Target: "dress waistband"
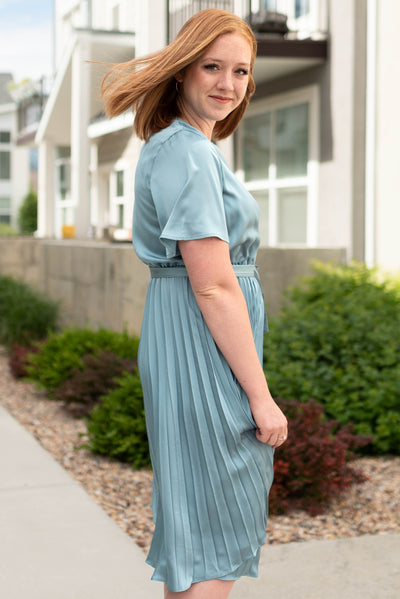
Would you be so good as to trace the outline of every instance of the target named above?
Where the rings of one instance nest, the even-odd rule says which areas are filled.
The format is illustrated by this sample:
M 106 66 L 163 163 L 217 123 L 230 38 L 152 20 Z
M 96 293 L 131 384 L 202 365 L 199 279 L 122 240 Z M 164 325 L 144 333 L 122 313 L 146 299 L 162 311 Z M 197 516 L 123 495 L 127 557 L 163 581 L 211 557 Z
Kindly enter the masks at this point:
M 165 278 L 180 277 L 188 277 L 188 273 L 186 267 L 150 267 L 151 278 L 160 278 L 167 277 Z M 257 265 L 232 265 L 234 271 L 237 277 L 256 277 L 259 281 L 258 269 Z
M 150 269 L 151 278 L 163 278 L 184 277 L 188 277 L 188 273 L 186 267 L 170 267 L 164 266 L 166 267 L 149 267 Z M 258 267 L 255 265 L 232 265 L 234 271 L 237 277 L 254 277 L 257 281 L 260 287 L 263 299 L 264 299 L 260 277 L 258 271 Z M 264 311 L 264 333 L 268 332 L 268 320 Z

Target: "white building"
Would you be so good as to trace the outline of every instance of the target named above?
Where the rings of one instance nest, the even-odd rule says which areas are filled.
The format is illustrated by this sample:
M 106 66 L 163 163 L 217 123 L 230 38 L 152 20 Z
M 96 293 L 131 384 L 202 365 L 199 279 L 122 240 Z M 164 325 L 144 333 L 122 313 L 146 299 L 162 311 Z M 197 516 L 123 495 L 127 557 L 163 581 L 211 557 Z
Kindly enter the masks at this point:
M 167 43 L 186 19 L 200 8 L 219 6 L 250 20 L 258 40 L 258 56 L 255 69 L 257 91 L 239 130 L 220 146 L 233 167 L 260 203 L 262 245 L 273 247 L 345 247 L 348 256 L 390 268 L 400 268 L 400 245 L 397 232 L 400 213 L 396 183 L 397 146 L 400 130 L 397 108 L 400 102 L 400 53 L 397 41 L 396 25 L 400 20 L 400 4 L 394 1 L 358 0 L 223 0 L 212 2 L 181 0 L 55 0 L 55 49 L 56 79 L 36 137 L 39 144 L 39 231 L 42 236 L 62 237 L 63 225 L 73 225 L 75 237 L 84 238 L 91 234 L 101 238 L 109 227 L 131 230 L 134 170 L 141 144 L 132 133 L 132 115 L 127 114 L 111 121 L 104 120 L 98 96 L 104 68 L 86 61 L 119 62 L 157 50 Z M 271 21 L 264 10 L 275 10 L 287 16 L 287 34 L 276 19 Z
M 18 226 L 18 214 L 20 206 L 24 198 L 29 191 L 30 182 L 29 151 L 26 147 L 17 146 L 18 125 L 17 118 L 17 105 L 10 94 L 9 85 L 13 83 L 12 75 L 8 73 L 0 73 L 0 223 L 8 224 L 17 230 Z

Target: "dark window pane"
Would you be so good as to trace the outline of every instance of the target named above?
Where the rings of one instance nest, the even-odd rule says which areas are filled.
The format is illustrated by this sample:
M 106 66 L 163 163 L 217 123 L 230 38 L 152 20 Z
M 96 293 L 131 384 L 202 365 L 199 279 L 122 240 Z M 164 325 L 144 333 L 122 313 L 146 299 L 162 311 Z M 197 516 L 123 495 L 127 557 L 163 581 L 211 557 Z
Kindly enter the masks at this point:
M 10 178 L 10 152 L 6 151 L 0 151 L 0 179 L 3 180 L 9 180 Z
M 0 143 L 10 143 L 11 139 L 11 135 L 9 131 L 0 131 Z
M 288 177 L 303 176 L 307 174 L 308 154 L 308 104 L 302 104 L 277 110 L 276 127 L 276 155 L 277 177 L 282 178 Z
M 116 174 L 116 193 L 117 197 L 123 197 L 124 195 L 124 171 L 117 171 Z
M 270 162 L 270 113 L 264 113 L 259 115 L 246 118 L 243 123 L 242 147 L 243 165 L 245 181 L 250 181 L 268 179 Z

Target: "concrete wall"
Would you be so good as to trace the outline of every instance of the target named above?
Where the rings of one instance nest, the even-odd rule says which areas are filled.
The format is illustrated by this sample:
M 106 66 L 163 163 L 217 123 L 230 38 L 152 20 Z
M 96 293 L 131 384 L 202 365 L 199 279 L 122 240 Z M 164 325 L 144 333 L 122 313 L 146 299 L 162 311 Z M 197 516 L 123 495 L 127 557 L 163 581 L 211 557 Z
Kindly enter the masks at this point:
M 146 293 L 149 277 L 148 269 L 136 256 L 130 244 L 122 245 L 92 242 L 54 241 L 25 238 L 4 239 L 0 240 L 0 273 L 25 281 L 61 303 L 62 322 L 65 326 L 92 327 L 96 328 L 103 327 L 121 331 L 125 328 L 131 332 L 140 333 Z M 289 285 L 294 283 L 299 276 L 306 275 L 310 270 L 310 262 L 314 259 L 325 261 L 345 261 L 345 251 L 341 249 L 306 249 L 302 250 L 264 249 L 259 252 L 258 258 L 259 270 L 269 314 L 276 314 L 281 304 L 283 291 Z

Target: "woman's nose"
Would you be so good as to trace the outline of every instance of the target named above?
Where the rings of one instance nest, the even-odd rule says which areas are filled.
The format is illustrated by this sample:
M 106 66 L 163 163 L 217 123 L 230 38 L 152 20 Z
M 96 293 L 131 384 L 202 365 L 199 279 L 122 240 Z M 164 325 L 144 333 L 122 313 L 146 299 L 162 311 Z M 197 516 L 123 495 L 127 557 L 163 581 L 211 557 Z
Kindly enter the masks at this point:
M 218 87 L 222 89 L 232 90 L 233 88 L 233 78 L 232 73 L 231 73 L 227 71 L 222 71 L 218 80 Z

